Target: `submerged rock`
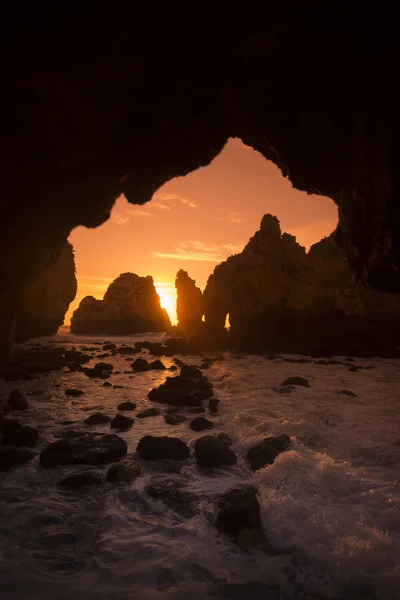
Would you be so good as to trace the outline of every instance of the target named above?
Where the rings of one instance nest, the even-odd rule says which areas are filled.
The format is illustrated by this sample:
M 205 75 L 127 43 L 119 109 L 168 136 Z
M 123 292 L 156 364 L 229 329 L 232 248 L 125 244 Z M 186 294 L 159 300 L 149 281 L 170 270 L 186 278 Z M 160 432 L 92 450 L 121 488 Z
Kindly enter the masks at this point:
M 212 412 L 217 412 L 218 410 L 218 406 L 220 402 L 220 400 L 216 398 L 210 398 L 208 405 L 209 410 Z
M 346 389 L 343 389 L 338 391 L 339 394 L 344 395 L 351 397 L 358 397 L 356 396 L 358 395 L 351 391 Z
M 114 483 L 131 483 L 135 479 L 141 474 L 141 466 L 133 455 L 127 455 L 120 461 L 110 466 L 107 473 L 107 481 Z
M 85 394 L 86 393 L 82 390 L 78 389 L 69 389 L 65 390 L 65 392 L 66 395 L 72 397 L 79 397 Z
M 25 447 L 18 447 L 2 445 L 0 448 L 0 471 L 8 471 L 14 467 L 24 464 L 32 460 L 36 455 L 36 453 L 30 449 Z
M 171 509 L 179 515 L 188 519 L 198 513 L 197 509 L 199 498 L 193 493 L 188 491 L 183 485 L 176 481 L 169 479 L 162 481 L 158 481 L 145 487 L 145 493 L 153 499 L 163 501 L 167 507 Z
M 131 411 L 135 410 L 136 409 L 136 405 L 134 402 L 128 401 L 124 401 L 117 406 L 118 410 Z
M 131 366 L 132 370 L 140 372 L 144 371 L 148 371 L 150 368 L 150 364 L 146 359 L 142 358 L 138 358 L 133 362 L 132 361 Z
M 207 430 L 214 428 L 214 423 L 213 423 L 204 417 L 197 417 L 191 421 L 189 425 L 189 426 L 192 430 L 197 432 Z
M 147 435 L 140 440 L 136 450 L 142 458 L 149 461 L 166 459 L 164 460 L 184 460 L 189 457 L 190 453 L 188 446 L 183 441 L 178 438 L 164 436 L 158 437 Z
M 236 454 L 230 449 L 229 445 L 215 436 L 208 435 L 199 438 L 195 444 L 195 455 L 197 463 L 201 466 L 208 467 L 230 466 L 236 464 L 237 460 Z
M 39 432 L 31 426 L 23 425 L 16 419 L 3 419 L 3 431 L 2 444 L 5 446 L 18 446 L 33 447 L 37 442 L 39 438 Z
M 246 455 L 246 458 L 250 464 L 252 470 L 255 471 L 273 463 L 279 454 L 289 449 L 290 443 L 290 436 L 283 434 L 276 437 L 271 436 L 266 438 L 248 451 Z
M 46 447 L 40 454 L 40 464 L 45 468 L 79 464 L 97 466 L 121 459 L 127 452 L 127 445 L 118 435 L 112 434 L 88 433 L 74 432 L 74 436 L 57 440 Z
M 29 408 L 29 404 L 25 397 L 19 390 L 15 389 L 10 394 L 8 398 L 7 405 L 13 410 L 25 410 Z
M 217 529 L 223 533 L 232 537 L 237 541 L 243 533 L 252 531 L 256 537 L 261 538 L 261 529 L 260 506 L 257 497 L 257 490 L 251 486 L 244 486 L 244 487 L 232 489 L 223 495 L 218 502 L 218 512 L 216 522 Z
M 182 423 L 188 419 L 185 416 L 181 415 L 171 414 L 167 414 L 164 416 L 164 420 L 167 424 L 172 425 L 178 425 Z
M 281 386 L 295 386 L 310 387 L 309 384 L 308 380 L 302 377 L 296 376 L 291 376 L 284 380 L 281 384 Z
M 102 413 L 94 413 L 85 419 L 84 423 L 88 425 L 96 425 L 101 424 L 110 423 L 111 419 L 110 417 Z
M 154 417 L 159 415 L 160 414 L 160 410 L 156 408 L 148 408 L 141 412 L 136 415 L 137 418 L 141 418 Z
M 58 482 L 58 486 L 72 489 L 81 489 L 89 486 L 102 484 L 102 480 L 99 474 L 95 472 L 87 471 L 85 472 L 72 474 L 64 478 Z
M 134 422 L 135 421 L 131 418 L 117 413 L 110 423 L 111 428 L 117 429 L 126 430 L 131 428 Z

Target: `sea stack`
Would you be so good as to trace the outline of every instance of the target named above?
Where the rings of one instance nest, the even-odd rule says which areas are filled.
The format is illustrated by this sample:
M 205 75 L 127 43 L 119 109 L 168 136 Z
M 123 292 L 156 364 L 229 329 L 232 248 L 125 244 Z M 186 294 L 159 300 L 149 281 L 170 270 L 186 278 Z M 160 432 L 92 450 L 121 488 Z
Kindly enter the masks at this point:
M 124 273 L 114 280 L 108 288 L 102 300 L 98 300 L 91 296 L 84 297 L 77 310 L 74 311 L 71 321 L 71 332 L 89 334 L 97 333 L 106 334 L 132 334 L 146 332 L 165 332 L 171 327 L 170 319 L 165 309 L 161 307 L 160 299 L 157 293 L 151 276 L 141 277 L 132 273 Z
M 200 330 L 202 326 L 202 319 L 204 310 L 203 305 L 203 295 L 201 289 L 195 285 L 195 280 L 190 278 L 187 272 L 182 269 L 178 271 L 175 282 L 175 286 L 177 291 L 177 307 L 178 329 L 180 333 L 186 336 L 197 334 Z

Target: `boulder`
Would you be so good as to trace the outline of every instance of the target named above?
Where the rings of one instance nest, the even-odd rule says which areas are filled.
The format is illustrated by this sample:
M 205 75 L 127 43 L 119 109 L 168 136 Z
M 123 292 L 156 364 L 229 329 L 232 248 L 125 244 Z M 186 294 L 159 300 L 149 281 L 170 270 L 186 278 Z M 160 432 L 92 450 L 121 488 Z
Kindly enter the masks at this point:
M 128 401 L 124 401 L 117 406 L 118 410 L 131 411 L 135 410 L 136 409 L 136 405 L 134 402 Z
M 273 463 L 279 454 L 289 449 L 290 443 L 290 436 L 284 434 L 275 437 L 271 436 L 266 438 L 257 444 L 246 453 L 246 458 L 250 465 L 252 470 L 255 471 Z
M 47 446 L 40 454 L 40 464 L 45 468 L 49 468 L 68 465 L 81 464 L 95 466 L 99 466 L 109 462 L 116 461 L 123 457 L 127 452 L 127 445 L 118 435 L 112 434 L 88 433 L 74 432 L 74 436 L 61 439 L 54 442 Z
M 171 414 L 167 414 L 164 416 L 164 420 L 167 424 L 172 425 L 178 425 L 182 423 L 187 420 L 185 416 L 181 415 Z
M 29 408 L 29 404 L 25 397 L 19 390 L 15 389 L 10 394 L 8 398 L 7 405 L 13 410 L 25 410 Z
M 281 386 L 295 386 L 310 387 L 309 384 L 308 380 L 302 377 L 296 376 L 291 376 L 284 380 L 281 384 Z
M 110 426 L 115 429 L 126 430 L 131 428 L 135 420 L 131 418 L 117 413 L 114 417 L 110 422 Z
M 233 489 L 224 494 L 218 501 L 218 510 L 216 522 L 216 527 L 220 532 L 232 537 L 237 540 L 244 531 L 252 530 L 261 538 L 261 529 L 260 506 L 257 497 L 257 490 L 250 485 Z
M 210 398 L 208 405 L 209 410 L 212 412 L 216 412 L 218 411 L 218 407 L 220 400 L 216 398 Z
M 133 455 L 127 455 L 120 461 L 110 466 L 107 473 L 107 480 L 111 483 L 130 483 L 138 477 L 141 473 L 141 466 Z
M 198 379 L 188 378 L 181 375 L 172 378 L 168 377 L 164 383 L 157 388 L 155 388 L 148 393 L 148 398 L 153 401 L 176 406 L 201 406 L 204 399 L 210 398 L 213 394 L 213 389 L 211 383 L 203 376 Z
M 189 425 L 189 426 L 192 430 L 197 432 L 207 430 L 214 428 L 214 424 L 210 421 L 204 417 L 197 417 L 191 421 Z
M 111 419 L 110 417 L 102 413 L 94 413 L 85 419 L 84 423 L 88 425 L 97 425 L 101 424 L 110 423 Z
M 141 277 L 132 273 L 124 273 L 112 282 L 105 293 L 103 300 L 97 300 L 91 296 L 85 297 L 81 302 L 78 309 L 74 311 L 71 321 L 71 332 L 88 334 L 97 333 L 122 334 L 132 334 L 151 331 L 156 332 L 167 331 L 171 325 L 167 312 L 162 307 L 151 276 Z M 104 344 L 103 350 L 111 349 L 109 344 Z
M 36 453 L 30 449 L 25 447 L 18 447 L 2 445 L 0 448 L 0 471 L 8 471 L 14 467 L 22 465 L 32 460 L 36 455 Z
M 17 419 L 3 419 L 3 429 L 2 444 L 6 446 L 18 446 L 33 447 L 37 442 L 39 438 L 39 432 L 34 428 L 27 425 L 22 425 Z
M 138 418 L 144 418 L 157 416 L 160 414 L 160 410 L 154 407 L 146 409 L 143 411 L 142 411 L 135 416 Z
M 142 358 L 137 358 L 131 365 L 132 370 L 141 372 L 144 371 L 148 371 L 150 368 L 150 364 L 146 359 Z
M 198 438 L 195 444 L 195 457 L 198 464 L 204 467 L 211 467 L 230 466 L 236 464 L 237 460 L 236 454 L 230 449 L 229 445 L 215 436 L 208 435 Z
M 184 365 L 181 366 L 181 370 L 180 375 L 185 378 L 197 380 L 205 379 L 203 374 L 200 370 L 200 369 L 194 366 L 184 364 Z
M 65 392 L 66 395 L 72 397 L 79 397 L 85 394 L 86 393 L 82 390 L 73 388 L 74 389 L 66 389 Z
M 184 460 L 189 457 L 190 453 L 188 446 L 183 441 L 178 438 L 164 436 L 158 437 L 147 435 L 140 440 L 136 450 L 142 458 L 149 461 L 160 460 Z
M 33 337 L 54 335 L 63 323 L 65 315 L 70 304 L 75 298 L 77 286 L 73 248 L 69 242 L 65 241 L 58 253 L 56 252 L 38 278 L 33 281 L 27 290 L 16 323 L 16 341 L 23 341 Z

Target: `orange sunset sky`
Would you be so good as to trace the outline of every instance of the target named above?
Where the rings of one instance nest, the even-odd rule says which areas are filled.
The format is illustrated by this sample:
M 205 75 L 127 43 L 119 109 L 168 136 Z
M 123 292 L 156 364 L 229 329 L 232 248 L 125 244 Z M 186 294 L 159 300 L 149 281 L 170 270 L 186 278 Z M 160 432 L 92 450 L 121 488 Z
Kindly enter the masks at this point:
M 78 293 L 66 316 L 65 324 L 69 324 L 72 313 L 85 295 L 92 295 L 100 299 L 111 282 L 121 273 L 130 271 L 142 276 L 152 275 L 163 306 L 169 311 L 172 322 L 176 322 L 174 281 L 177 271 L 183 267 L 202 289 L 216 265 L 231 255 L 239 252 L 259 227 L 262 216 L 266 213 L 271 213 L 279 218 L 282 230 L 295 235 L 299 243 L 308 247 L 333 231 L 337 223 L 337 208 L 331 199 L 296 191 L 275 165 L 237 139 L 231 139 L 210 165 L 168 182 L 157 191 L 150 202 L 142 206 L 129 204 L 123 195 L 116 201 L 110 219 L 100 227 L 93 229 L 78 227 L 71 234 L 69 240 L 74 245 L 78 285 Z

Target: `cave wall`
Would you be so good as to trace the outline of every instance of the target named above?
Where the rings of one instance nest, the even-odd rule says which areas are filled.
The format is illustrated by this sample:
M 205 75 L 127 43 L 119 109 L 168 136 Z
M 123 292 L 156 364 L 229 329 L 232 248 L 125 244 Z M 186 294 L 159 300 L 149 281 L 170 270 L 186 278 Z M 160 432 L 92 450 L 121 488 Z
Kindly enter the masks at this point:
M 19 312 L 17 316 L 15 337 L 16 341 L 24 341 L 33 337 L 54 335 L 62 324 L 70 304 L 75 298 L 77 290 L 77 285 L 73 247 L 67 240 L 62 247 L 58 256 L 43 270 L 41 274 L 27 289 Z
M 399 266 L 400 220 L 398 198 L 398 161 L 399 145 L 397 39 L 379 31 L 377 11 L 371 16 L 373 35 L 360 20 L 352 22 L 351 10 L 308 14 L 304 7 L 294 10 L 286 6 L 270 9 L 265 20 L 245 14 L 227 16 L 215 10 L 196 16 L 139 16 L 133 6 L 122 12 L 118 8 L 74 9 L 34 7 L 17 16 L 2 38 L 5 62 L 2 78 L 2 221 L 0 227 L 1 279 L 0 308 L 0 363 L 8 357 L 15 315 L 28 286 L 40 273 L 74 227 L 82 224 L 93 228 L 106 220 L 117 196 L 123 192 L 131 203 L 145 203 L 165 181 L 207 164 L 220 152 L 228 137 L 239 137 L 278 165 L 296 188 L 329 196 L 339 205 L 338 243 L 343 246 L 352 267 L 364 282 L 392 292 L 400 288 Z

